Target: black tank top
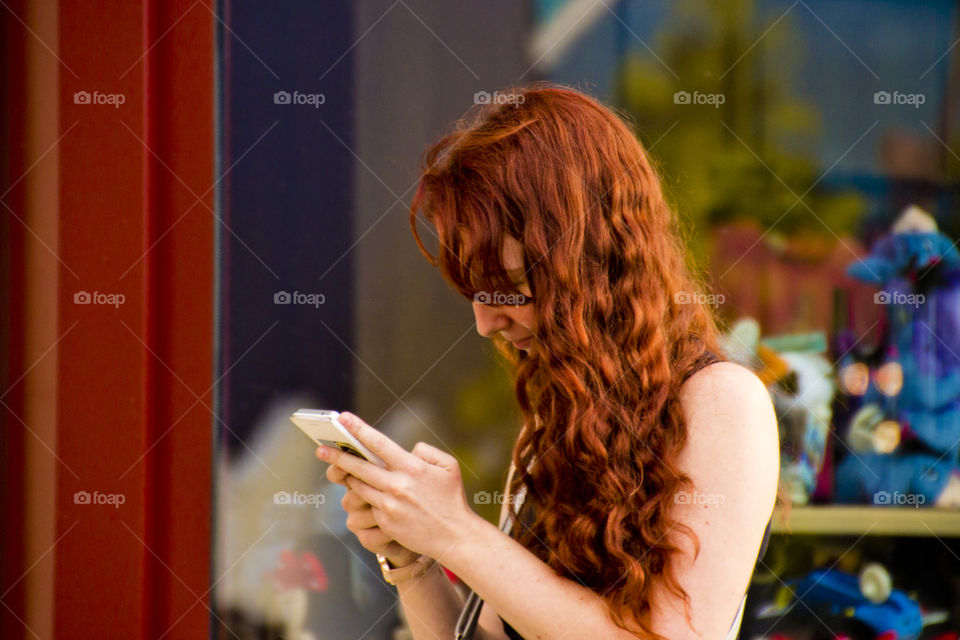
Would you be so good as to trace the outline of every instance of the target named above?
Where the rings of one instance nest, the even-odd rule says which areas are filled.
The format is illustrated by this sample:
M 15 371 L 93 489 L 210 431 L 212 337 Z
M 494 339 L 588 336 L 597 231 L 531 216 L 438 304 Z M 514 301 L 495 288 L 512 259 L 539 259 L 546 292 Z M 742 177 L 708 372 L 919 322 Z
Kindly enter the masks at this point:
M 701 369 L 716 362 L 725 360 L 713 352 L 708 350 L 697 360 L 694 366 L 683 379 L 684 383 L 688 378 Z M 525 640 L 518 632 L 501 617 L 500 618 L 506 635 L 512 640 Z M 769 541 L 770 536 L 772 519 L 768 523 L 766 528 L 760 550 L 758 554 L 758 559 L 762 559 L 765 554 Z M 518 515 L 528 515 L 529 517 L 529 509 L 525 509 L 528 503 L 524 501 L 520 508 Z M 532 522 L 529 518 L 521 518 L 521 521 Z M 528 514 L 524 514 L 525 510 Z

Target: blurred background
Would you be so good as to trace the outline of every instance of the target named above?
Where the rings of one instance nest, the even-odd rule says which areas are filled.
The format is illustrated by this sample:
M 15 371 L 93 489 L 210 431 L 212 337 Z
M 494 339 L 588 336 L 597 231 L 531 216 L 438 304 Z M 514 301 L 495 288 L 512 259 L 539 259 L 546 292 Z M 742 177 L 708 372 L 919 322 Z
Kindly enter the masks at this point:
M 781 422 L 782 475 L 793 508 L 778 511 L 770 548 L 757 564 L 741 638 L 955 638 L 960 625 L 960 279 L 958 191 L 958 3 L 946 0 L 545 0 L 445 3 L 428 0 L 257 3 L 246 0 L 94 3 L 12 0 L 0 9 L 4 58 L 0 215 L 2 295 L 0 387 L 4 497 L 0 638 L 409 638 L 394 589 L 383 582 L 375 559 L 345 527 L 341 487 L 327 483 L 311 443 L 287 418 L 300 407 L 353 411 L 409 449 L 421 439 L 456 455 L 475 511 L 495 522 L 519 423 L 508 373 L 476 329 L 470 305 L 447 287 L 413 242 L 408 216 L 421 150 L 476 103 L 497 102 L 507 88 L 543 79 L 575 87 L 618 109 L 655 160 L 695 261 L 711 287 L 690 297 L 714 307 L 727 333 L 728 356 L 754 369 L 768 385 Z

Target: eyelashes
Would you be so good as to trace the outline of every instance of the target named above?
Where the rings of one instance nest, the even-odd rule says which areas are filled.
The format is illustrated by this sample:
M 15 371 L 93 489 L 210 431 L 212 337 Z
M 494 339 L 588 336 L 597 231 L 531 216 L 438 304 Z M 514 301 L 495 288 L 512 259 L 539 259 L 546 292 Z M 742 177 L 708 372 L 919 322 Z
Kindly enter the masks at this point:
M 497 291 L 481 291 L 473 294 L 472 298 L 472 302 L 481 304 L 499 306 L 503 305 L 514 306 L 523 306 L 531 304 L 534 300 L 532 296 L 519 293 L 505 293 Z
M 503 283 L 509 289 L 499 289 L 493 286 L 491 282 L 473 282 L 474 286 L 487 284 L 485 289 L 473 290 L 468 286 L 460 290 L 470 302 L 496 306 L 512 306 L 516 307 L 529 305 L 534 302 L 532 286 L 524 275 L 518 269 L 515 276 L 513 273 L 508 274 L 509 284 Z M 522 292 L 530 291 L 531 295 Z

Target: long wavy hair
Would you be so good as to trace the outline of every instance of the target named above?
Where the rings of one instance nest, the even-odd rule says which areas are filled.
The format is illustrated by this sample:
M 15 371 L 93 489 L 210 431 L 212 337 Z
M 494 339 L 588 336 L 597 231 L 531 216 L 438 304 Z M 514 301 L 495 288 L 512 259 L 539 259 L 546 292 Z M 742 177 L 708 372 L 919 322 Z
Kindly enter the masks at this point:
M 471 301 L 477 291 L 520 293 L 500 262 L 503 242 L 508 235 L 520 240 L 535 311 L 535 344 L 527 354 L 497 335 L 496 349 L 509 361 L 523 425 L 511 456 L 516 469 L 509 491 L 514 496 L 523 484 L 537 515 L 524 523 L 510 510 L 515 538 L 557 572 L 595 591 L 606 601 L 615 624 L 643 637 L 662 638 L 645 623 L 652 581 L 660 580 L 683 601 L 690 622 L 690 599 L 671 570 L 670 558 L 681 551 L 671 531 L 691 536 L 697 554 L 700 543 L 691 529 L 668 517 L 675 495 L 691 482 L 676 465 L 687 436 L 679 399 L 680 385 L 707 349 L 721 355 L 716 318 L 702 302 L 703 278 L 692 265 L 675 212 L 666 201 L 652 161 L 630 127 L 616 112 L 578 91 L 542 82 L 502 91 L 470 111 L 422 154 L 422 175 L 410 209 L 410 223 L 419 248 L 454 288 Z M 417 229 L 420 212 L 436 232 L 436 256 L 426 248 Z

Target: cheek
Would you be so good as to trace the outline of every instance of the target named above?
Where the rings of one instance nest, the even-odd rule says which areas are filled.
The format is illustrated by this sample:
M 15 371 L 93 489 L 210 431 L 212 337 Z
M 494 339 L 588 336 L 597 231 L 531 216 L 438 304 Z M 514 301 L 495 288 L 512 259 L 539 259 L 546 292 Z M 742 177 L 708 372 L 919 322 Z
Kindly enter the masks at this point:
M 515 322 L 529 328 L 532 332 L 534 329 L 535 317 L 533 305 L 532 304 L 518 307 L 519 308 L 511 308 L 511 316 L 514 321 Z

